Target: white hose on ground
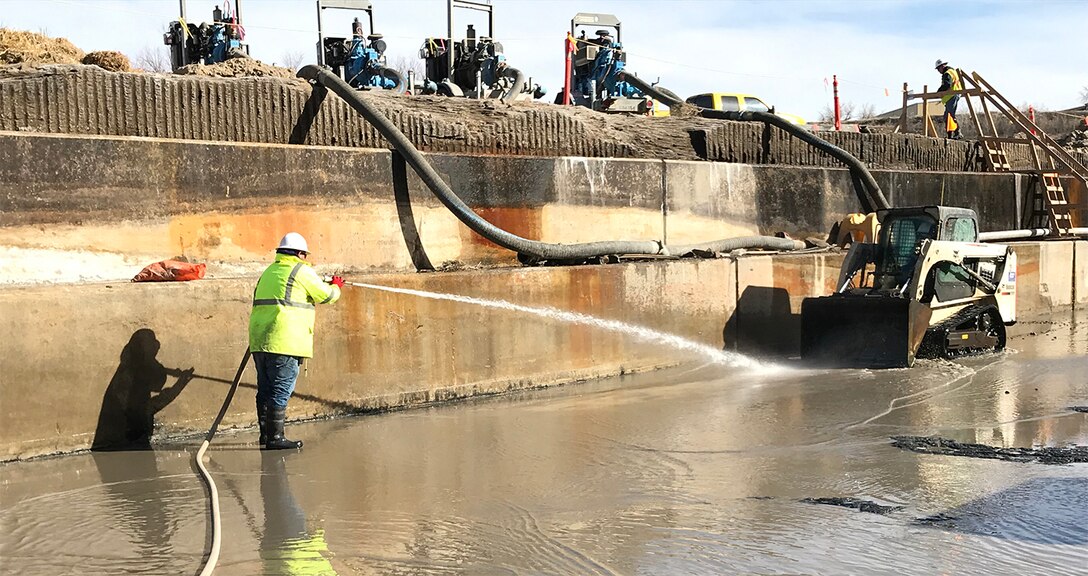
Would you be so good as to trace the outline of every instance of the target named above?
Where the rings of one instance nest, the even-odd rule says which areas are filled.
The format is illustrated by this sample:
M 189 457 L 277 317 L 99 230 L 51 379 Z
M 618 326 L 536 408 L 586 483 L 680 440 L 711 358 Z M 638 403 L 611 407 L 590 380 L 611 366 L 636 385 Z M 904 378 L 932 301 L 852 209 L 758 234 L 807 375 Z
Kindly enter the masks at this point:
M 203 463 L 203 457 L 210 444 L 209 440 L 205 439 L 195 456 L 197 466 L 209 489 L 211 505 L 212 527 L 212 542 L 207 561 L 199 574 L 203 576 L 209 576 L 213 573 L 217 563 L 221 547 L 221 521 L 220 508 L 217 487 Z
M 979 233 L 979 242 L 985 242 L 1037 238 L 1048 237 L 1052 235 L 1052 231 L 1048 228 L 1034 228 L 1032 229 L 1010 230 L 983 232 Z M 1071 228 L 1064 231 L 1064 235 L 1069 236 L 1088 236 L 1088 228 Z
M 195 462 L 209 490 L 210 510 L 211 516 L 212 542 L 208 557 L 198 575 L 203 576 L 208 576 L 213 573 L 217 563 L 221 548 L 221 522 L 219 498 L 217 488 L 210 474 L 203 463 L 203 458 L 223 419 L 237 389 L 242 375 L 251 356 L 248 346 L 234 378 L 234 379 L 218 414 L 211 426 L 201 446 L 194 456 Z

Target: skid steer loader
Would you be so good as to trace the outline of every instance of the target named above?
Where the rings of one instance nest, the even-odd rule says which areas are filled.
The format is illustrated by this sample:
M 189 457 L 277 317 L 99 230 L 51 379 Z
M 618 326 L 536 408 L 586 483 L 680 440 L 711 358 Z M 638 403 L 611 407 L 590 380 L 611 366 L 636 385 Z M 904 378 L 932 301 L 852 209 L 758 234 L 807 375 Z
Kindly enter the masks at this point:
M 841 269 L 835 294 L 803 300 L 801 313 L 801 356 L 804 361 L 822 365 L 877 368 L 910 367 L 917 357 L 953 356 L 1004 349 L 1006 338 L 1005 326 L 1015 324 L 1016 255 L 1009 246 L 978 243 L 977 219 L 973 210 L 935 206 L 878 210 L 880 229 L 876 243 L 853 243 Z

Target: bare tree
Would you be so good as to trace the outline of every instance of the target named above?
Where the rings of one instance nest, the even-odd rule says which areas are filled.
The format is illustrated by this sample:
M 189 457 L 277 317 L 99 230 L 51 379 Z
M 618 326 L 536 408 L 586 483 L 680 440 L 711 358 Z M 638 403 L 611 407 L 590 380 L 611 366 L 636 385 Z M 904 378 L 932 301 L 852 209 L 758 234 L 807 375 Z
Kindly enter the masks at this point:
M 1084 86 L 1081 90 L 1080 94 L 1080 98 L 1085 105 L 1088 105 L 1088 86 Z
M 300 68 L 305 59 L 305 53 L 298 51 L 294 51 L 290 52 L 285 52 L 281 57 L 281 66 L 294 70 Z
M 392 60 L 389 66 L 402 74 L 406 79 L 410 71 L 418 79 L 426 74 L 422 59 L 400 55 Z
M 155 73 L 168 73 L 172 71 L 171 63 L 167 54 L 168 49 L 164 47 L 154 47 L 146 46 L 138 52 L 133 60 L 136 68 Z
M 875 106 L 870 103 L 857 105 L 852 102 L 842 102 L 840 105 L 840 117 L 843 122 L 869 119 L 875 117 L 877 114 Z M 834 122 L 834 109 L 829 105 L 825 105 L 818 116 L 818 122 Z

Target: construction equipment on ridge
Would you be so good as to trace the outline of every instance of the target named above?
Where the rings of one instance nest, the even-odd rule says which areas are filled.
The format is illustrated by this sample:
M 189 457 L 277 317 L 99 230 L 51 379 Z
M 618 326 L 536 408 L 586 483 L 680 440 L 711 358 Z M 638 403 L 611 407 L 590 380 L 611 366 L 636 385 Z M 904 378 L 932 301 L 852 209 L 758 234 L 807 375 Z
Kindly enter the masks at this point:
M 604 112 L 647 114 L 654 108 L 650 92 L 645 89 L 645 83 L 626 71 L 626 56 L 621 40 L 621 22 L 614 14 L 578 13 L 572 18 L 569 41 L 574 44 L 567 49 L 574 54 L 567 55 L 571 61 L 564 91 L 571 103 Z M 585 27 L 600 27 L 595 32 L 595 38 L 587 38 Z M 678 101 L 682 100 L 673 93 L 661 87 L 655 87 Z M 563 93 L 556 103 L 563 103 Z
M 448 38 L 426 38 L 419 51 L 419 57 L 425 60 L 425 76 L 421 93 L 482 99 L 498 98 L 505 102 L 538 98 L 544 95 L 545 90 L 538 85 L 532 86 L 521 71 L 508 65 L 502 44 L 494 39 L 493 5 L 475 0 L 448 0 Z M 453 17 L 455 8 L 483 12 L 487 15 L 487 35 L 478 37 L 473 25 L 468 25 L 465 39 L 457 42 L 453 37 Z
M 343 78 L 352 86 L 358 89 L 380 88 L 403 93 L 407 87 L 407 83 L 401 73 L 394 69 L 386 66 L 386 53 L 387 46 L 381 34 L 375 32 L 373 8 L 369 0 L 317 0 L 319 41 L 318 50 L 318 59 L 319 63 L 330 67 L 335 74 Z M 350 39 L 342 37 L 324 37 L 322 13 L 326 8 L 338 8 L 364 11 L 368 15 L 369 33 L 364 32 L 363 23 L 356 17 L 352 24 L 352 35 Z
M 834 295 L 804 299 L 801 310 L 801 358 L 807 361 L 826 365 L 879 368 L 912 366 L 916 357 L 955 356 L 1005 348 L 1006 338 L 1005 326 L 1015 324 L 1016 253 L 1008 246 L 978 243 L 977 218 L 973 210 L 936 206 L 877 210 L 880 227 L 877 243 L 854 243 L 842 265 Z
M 185 22 L 184 0 L 181 2 L 182 13 L 179 19 L 170 23 L 163 37 L 164 44 L 170 46 L 171 69 L 175 71 L 184 66 L 195 63 L 212 64 L 223 62 L 231 58 L 248 58 L 248 46 L 243 44 L 244 32 L 237 14 L 232 12 L 229 0 L 224 2 L 225 11 L 216 6 L 213 12 L 213 20 L 211 24 L 205 22 L 198 25 Z

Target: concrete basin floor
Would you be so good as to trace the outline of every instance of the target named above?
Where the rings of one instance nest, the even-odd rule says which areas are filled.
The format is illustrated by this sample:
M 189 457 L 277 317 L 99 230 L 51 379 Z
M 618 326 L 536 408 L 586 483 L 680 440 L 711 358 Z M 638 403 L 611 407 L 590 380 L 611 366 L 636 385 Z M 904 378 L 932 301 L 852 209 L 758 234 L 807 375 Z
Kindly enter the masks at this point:
M 307 443 L 300 453 L 263 453 L 255 449 L 255 432 L 226 433 L 211 446 L 209 466 L 221 493 L 225 538 L 217 574 L 773 574 L 1080 574 L 1088 564 L 1088 530 L 1083 511 L 1088 498 L 1088 464 L 1051 465 L 912 453 L 891 446 L 889 436 L 934 434 L 964 442 L 1020 447 L 1088 445 L 1088 415 L 1068 408 L 1088 404 L 1088 318 L 1066 314 L 1016 327 L 1008 353 L 949 361 L 921 361 L 910 371 L 807 370 L 795 365 L 767 374 L 703 365 L 401 412 L 294 425 L 289 432 Z M 196 441 L 137 452 L 89 453 L 0 465 L 0 574 L 193 574 L 200 565 L 207 541 L 207 499 L 190 461 Z

